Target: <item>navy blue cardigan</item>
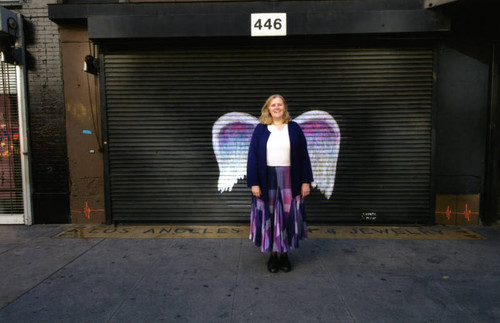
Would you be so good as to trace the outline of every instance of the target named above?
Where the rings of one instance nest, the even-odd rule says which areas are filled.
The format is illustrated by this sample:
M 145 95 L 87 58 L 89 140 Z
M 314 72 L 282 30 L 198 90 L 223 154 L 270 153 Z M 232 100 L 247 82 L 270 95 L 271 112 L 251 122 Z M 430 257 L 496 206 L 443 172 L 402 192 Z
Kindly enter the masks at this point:
M 254 185 L 259 185 L 262 192 L 261 198 L 264 202 L 268 202 L 267 167 L 267 158 L 266 154 L 268 138 L 271 134 L 266 125 L 259 123 L 254 130 L 249 148 L 247 164 L 247 185 L 250 187 Z M 292 196 L 295 197 L 301 194 L 301 187 L 302 183 L 312 183 L 313 177 L 309 154 L 308 153 L 306 140 L 301 128 L 296 122 L 292 121 L 288 123 L 288 128 L 291 150 L 291 168 Z

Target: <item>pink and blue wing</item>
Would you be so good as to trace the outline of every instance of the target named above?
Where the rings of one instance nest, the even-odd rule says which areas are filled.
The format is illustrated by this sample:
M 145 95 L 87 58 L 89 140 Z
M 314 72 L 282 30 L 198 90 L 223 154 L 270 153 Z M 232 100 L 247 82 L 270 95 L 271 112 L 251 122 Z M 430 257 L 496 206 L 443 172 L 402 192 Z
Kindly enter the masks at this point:
M 332 196 L 335 180 L 337 162 L 340 144 L 340 130 L 334 118 L 328 113 L 324 111 L 314 110 L 301 115 L 294 120 L 300 125 L 306 138 L 314 176 L 315 180 L 312 184 L 312 187 L 317 187 L 324 195 L 328 199 Z
M 229 157 L 229 158 L 238 154 L 242 148 L 248 148 L 255 125 L 241 122 L 242 121 L 237 121 L 224 126 L 221 130 L 218 137 L 219 143 L 221 150 L 222 156 Z
M 232 112 L 223 115 L 215 122 L 212 131 L 212 142 L 219 168 L 219 172 L 218 189 L 221 193 L 225 191 L 231 191 L 232 187 L 236 184 L 238 180 L 243 178 L 246 173 L 246 163 L 248 150 L 254 128 L 258 122 L 257 118 L 245 113 L 236 112 Z

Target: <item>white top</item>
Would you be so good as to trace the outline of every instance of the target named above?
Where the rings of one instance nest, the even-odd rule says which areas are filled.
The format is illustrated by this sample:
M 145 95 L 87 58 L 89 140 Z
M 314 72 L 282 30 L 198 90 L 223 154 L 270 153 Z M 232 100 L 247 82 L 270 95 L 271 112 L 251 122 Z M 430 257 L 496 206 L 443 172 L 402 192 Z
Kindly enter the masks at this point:
M 267 157 L 267 166 L 291 166 L 290 157 L 290 143 L 287 123 L 282 130 L 278 130 L 274 125 L 268 125 L 268 129 L 271 133 L 271 134 L 267 142 L 267 149 L 266 153 Z

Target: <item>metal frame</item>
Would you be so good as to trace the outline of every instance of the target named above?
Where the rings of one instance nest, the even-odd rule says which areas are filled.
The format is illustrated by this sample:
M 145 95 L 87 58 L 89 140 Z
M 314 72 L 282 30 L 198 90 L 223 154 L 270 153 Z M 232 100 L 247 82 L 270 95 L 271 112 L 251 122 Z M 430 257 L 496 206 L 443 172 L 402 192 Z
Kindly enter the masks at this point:
M 32 177 L 31 168 L 31 159 L 29 143 L 29 128 L 28 99 L 28 92 L 26 58 L 24 32 L 21 32 L 19 38 L 21 45 L 22 65 L 18 66 L 19 74 L 18 91 L 19 103 L 19 124 L 20 134 L 22 134 L 20 141 L 22 155 L 21 156 L 23 183 L 24 207 L 24 220 L 26 225 L 31 225 L 33 221 L 32 191 L 31 190 Z M 20 30 L 24 30 L 22 14 L 18 14 L 18 22 Z

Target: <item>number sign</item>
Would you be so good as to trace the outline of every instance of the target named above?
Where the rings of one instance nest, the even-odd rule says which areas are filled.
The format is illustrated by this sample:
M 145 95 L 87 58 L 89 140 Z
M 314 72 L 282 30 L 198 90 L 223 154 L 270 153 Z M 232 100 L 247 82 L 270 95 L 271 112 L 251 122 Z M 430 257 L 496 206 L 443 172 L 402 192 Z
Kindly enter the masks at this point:
M 287 36 L 287 20 L 286 22 L 287 14 L 285 13 L 255 13 L 251 15 L 251 36 Z

